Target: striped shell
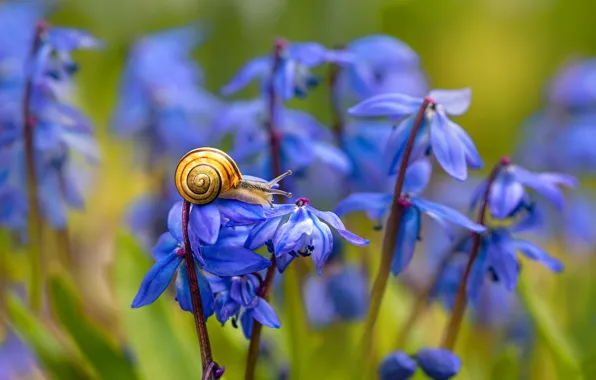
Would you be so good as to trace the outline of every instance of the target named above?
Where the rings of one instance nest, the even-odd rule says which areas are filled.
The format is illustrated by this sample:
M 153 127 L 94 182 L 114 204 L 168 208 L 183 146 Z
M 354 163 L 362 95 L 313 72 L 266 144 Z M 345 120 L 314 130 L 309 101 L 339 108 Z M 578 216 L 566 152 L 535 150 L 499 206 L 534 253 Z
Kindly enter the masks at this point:
M 182 157 L 177 166 L 175 174 L 175 181 L 177 189 L 184 199 L 195 204 L 207 204 L 213 202 L 220 194 L 236 187 L 242 178 L 241 172 L 232 158 L 224 152 L 214 148 L 205 147 L 195 149 L 189 152 Z

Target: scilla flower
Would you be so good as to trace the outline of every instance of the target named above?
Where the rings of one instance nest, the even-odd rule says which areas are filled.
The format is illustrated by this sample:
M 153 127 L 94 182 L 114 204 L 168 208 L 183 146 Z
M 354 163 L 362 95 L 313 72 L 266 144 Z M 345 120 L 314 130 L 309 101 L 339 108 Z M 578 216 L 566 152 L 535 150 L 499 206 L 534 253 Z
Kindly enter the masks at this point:
M 424 348 L 419 350 L 415 357 L 418 364 L 428 377 L 434 380 L 447 380 L 457 375 L 461 368 L 461 359 L 449 350 L 440 348 Z
M 386 356 L 383 360 L 378 369 L 379 380 L 408 380 L 413 376 L 417 369 L 417 364 L 415 360 L 402 351 L 395 351 Z
M 389 165 L 390 174 L 395 174 L 398 169 L 410 135 L 417 121 L 419 112 L 424 112 L 422 123 L 418 129 L 410 162 L 412 162 L 428 153 L 429 149 L 446 172 L 457 180 L 464 181 L 467 177 L 467 167 L 475 169 L 481 168 L 483 164 L 475 145 L 467 133 L 460 126 L 449 119 L 446 115 L 461 115 L 468 109 L 471 98 L 470 88 L 460 90 L 432 90 L 427 98 L 417 98 L 398 93 L 377 95 L 353 107 L 349 111 L 350 115 L 374 117 L 383 116 L 393 119 L 401 119 L 406 117 L 398 126 L 389 139 L 386 146 L 386 159 Z
M 333 248 L 333 236 L 329 227 L 333 227 L 337 233 L 353 245 L 360 246 L 366 245 L 370 242 L 347 230 L 337 215 L 332 212 L 326 212 L 320 211 L 309 205 L 310 201 L 305 198 L 299 198 L 294 205 L 280 205 L 268 212 L 268 220 L 255 225 L 246 240 L 245 247 L 252 249 L 256 249 L 267 244 L 269 249 L 275 254 L 278 259 L 277 265 L 280 272 L 284 270 L 294 258 L 301 256 L 311 256 L 318 273 L 322 274 L 322 269 Z
M 231 317 L 233 326 L 236 327 L 239 319 L 246 339 L 251 339 L 252 332 L 253 320 L 257 320 L 262 325 L 273 328 L 280 328 L 280 321 L 274 309 L 265 299 L 260 296 L 261 282 L 260 278 L 254 274 L 248 274 L 246 275 L 222 278 L 209 275 L 208 279 L 215 297 L 215 313 L 218 321 L 223 324 Z
M 192 249 L 192 254 L 196 264 L 200 263 L 205 271 L 218 276 L 233 276 L 247 274 L 270 267 L 271 261 L 243 247 L 243 243 L 246 238 L 246 234 L 243 229 L 236 230 L 226 227 L 220 230 L 221 216 L 216 216 L 217 208 L 207 211 L 201 210 L 202 206 L 193 206 L 190 213 L 189 226 L 189 237 Z M 159 239 L 153 250 L 153 256 L 156 262 L 146 275 L 132 304 L 133 309 L 153 303 L 165 290 L 173 277 L 177 276 L 176 285 L 177 299 L 182 309 L 188 311 L 192 311 L 187 269 L 183 262 L 186 253 L 183 242 L 181 212 L 182 203 L 178 203 L 172 207 L 168 219 L 168 226 L 169 232 L 164 233 Z M 213 302 L 211 290 L 208 282 L 204 275 L 197 265 L 196 268 L 206 317 L 213 313 Z

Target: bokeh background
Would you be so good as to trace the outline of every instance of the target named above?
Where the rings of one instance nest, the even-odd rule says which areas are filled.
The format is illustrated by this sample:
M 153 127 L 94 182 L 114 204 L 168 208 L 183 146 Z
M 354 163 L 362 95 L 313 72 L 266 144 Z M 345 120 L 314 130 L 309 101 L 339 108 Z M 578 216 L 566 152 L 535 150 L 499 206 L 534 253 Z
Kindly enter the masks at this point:
M 139 142 L 116 139 L 110 132 L 110 118 L 116 103 L 119 81 L 129 45 L 144 34 L 197 21 L 204 26 L 205 40 L 194 56 L 206 72 L 206 88 L 216 93 L 247 60 L 268 52 L 275 37 L 282 36 L 294 41 L 317 41 L 330 47 L 373 33 L 386 33 L 407 42 L 418 54 L 434 88 L 472 87 L 473 99 L 470 110 L 458 120 L 473 137 L 487 166 L 505 154 L 514 154 L 521 143 L 520 128 L 526 118 L 545 104 L 545 89 L 555 72 L 565 63 L 596 54 L 596 30 L 593 26 L 596 3 L 578 0 L 454 0 L 428 1 L 398 0 L 207 0 L 62 0 L 50 20 L 54 24 L 85 29 L 105 42 L 104 50 L 75 53 L 82 70 L 77 74 L 78 104 L 94 121 L 102 150 L 102 163 L 94 170 L 85 210 L 68 216 L 72 256 L 71 279 L 51 290 L 72 314 L 42 322 L 13 305 L 11 314 L 20 313 L 20 333 L 42 358 L 61 371 L 58 379 L 77 378 L 82 372 L 70 371 L 73 366 L 88 374 L 97 366 L 110 368 L 98 378 L 114 379 L 127 378 L 127 363 L 131 363 L 139 379 L 181 379 L 201 377 L 199 354 L 191 316 L 179 310 L 173 299 L 160 298 L 155 305 L 133 311 L 129 306 L 151 261 L 144 248 L 126 232 L 125 215 L 134 198 L 155 190 L 159 183 L 143 172 L 130 148 Z M 457 350 L 465 365 L 458 379 L 572 379 L 581 377 L 573 368 L 577 362 L 587 369 L 596 353 L 596 282 L 592 252 L 573 253 L 556 239 L 548 239 L 549 251 L 566 262 L 566 272 L 554 276 L 537 266 L 524 265 L 523 302 L 530 322 L 518 335 L 532 341 L 531 350 L 522 349 L 515 339 L 503 339 L 505 332 L 467 324 Z M 284 299 L 281 330 L 264 332 L 265 340 L 272 348 L 258 369 L 260 379 L 278 379 L 286 371 L 292 379 L 345 379 L 362 328 L 359 323 L 339 324 L 323 331 L 308 327 L 298 290 L 275 299 Z M 376 349 L 378 360 L 394 346 L 398 331 L 414 299 L 407 285 L 393 278 L 382 311 Z M 210 319 L 209 324 L 216 360 L 227 367 L 226 379 L 238 379 L 242 376 L 247 344 L 240 332 Z M 444 309 L 439 304 L 429 309 L 411 335 L 408 350 L 439 343 L 446 317 Z M 291 106 L 311 112 L 325 122 L 331 121 L 324 85 L 306 99 L 292 101 Z M 350 226 L 374 241 L 367 250 L 374 265 L 379 251 L 381 233 L 369 230 L 370 223 L 349 217 Z M 25 261 L 15 254 L 3 276 L 16 282 L 22 274 Z M 38 368 L 17 378 L 38 378 L 54 372 Z M 13 351 L 1 353 L 0 363 L 10 364 Z M 4 246 L 19 252 L 27 249 L 12 246 L 3 234 Z M 242 93 L 242 97 L 256 95 L 255 87 Z M 596 378 L 596 372 L 585 370 L 584 378 Z M 590 178 L 582 178 L 582 186 L 590 190 Z

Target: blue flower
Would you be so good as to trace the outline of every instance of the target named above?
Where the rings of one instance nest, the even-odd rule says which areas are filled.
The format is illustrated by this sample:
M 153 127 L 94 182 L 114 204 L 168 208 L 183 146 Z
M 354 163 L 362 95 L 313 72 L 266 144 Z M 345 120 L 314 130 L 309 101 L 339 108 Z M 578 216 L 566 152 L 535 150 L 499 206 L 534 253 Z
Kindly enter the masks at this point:
M 307 316 L 310 323 L 316 327 L 324 327 L 338 320 L 348 322 L 362 319 L 366 315 L 369 301 L 369 289 L 367 276 L 361 268 L 354 266 L 348 266 L 337 263 L 329 263 L 325 268 L 322 277 L 310 276 L 306 279 L 303 291 Z
M 596 243 L 596 203 L 592 198 L 586 194 L 574 194 L 569 200 L 567 207 L 565 211 L 564 220 L 565 236 L 567 245 L 577 252 L 591 252 Z M 555 222 L 559 219 L 553 218 Z
M 0 379 L 13 379 L 31 376 L 35 366 L 35 357 L 31 351 L 23 341 L 12 330 L 8 330 L 1 343 L 0 350 Z
M 341 51 L 329 50 L 317 43 L 309 42 L 304 43 L 284 41 L 279 38 L 276 42 L 276 50 L 279 50 L 279 59 L 274 76 L 275 93 L 283 100 L 289 100 L 295 97 L 305 97 L 313 86 L 317 86 L 319 79 L 311 73 L 310 69 L 325 63 L 347 64 L 350 60 L 350 54 Z M 231 81 L 220 90 L 223 95 L 230 95 L 237 92 L 256 79 L 261 80 L 261 92 L 266 93 L 273 69 L 275 59 L 271 56 L 262 56 L 249 61 Z
M 203 270 L 218 276 L 233 276 L 246 274 L 258 271 L 269 267 L 271 262 L 263 257 L 247 249 L 242 246 L 248 232 L 243 229 L 237 231 L 228 226 L 220 230 L 222 217 L 215 204 L 211 207 L 192 205 L 189 220 L 189 237 L 198 278 L 206 316 L 213 313 L 213 301 L 210 287 L 208 282 L 197 264 L 202 265 Z M 147 305 L 155 301 L 165 290 L 173 277 L 177 275 L 176 285 L 178 302 L 183 310 L 191 311 L 191 302 L 187 269 L 183 262 L 186 252 L 184 246 L 182 232 L 182 206 L 181 202 L 174 205 L 170 211 L 168 218 L 168 226 L 169 232 L 162 234 L 153 250 L 153 256 L 156 262 L 146 275 L 132 304 L 134 308 Z M 233 201 L 233 205 L 226 208 L 229 212 L 228 216 L 233 213 L 242 216 L 245 211 Z M 230 218 L 225 224 L 234 223 Z
M 219 277 L 209 276 L 208 279 L 215 297 L 215 311 L 218 321 L 223 324 L 231 317 L 233 326 L 237 327 L 237 321 L 240 320 L 244 334 L 247 339 L 251 339 L 252 327 L 254 320 L 265 326 L 272 328 L 280 328 L 280 321 L 274 309 L 265 299 L 260 296 L 261 284 L 260 278 L 253 274 L 223 278 Z
M 474 169 L 481 168 L 483 164 L 475 145 L 467 133 L 458 125 L 450 120 L 447 115 L 462 115 L 469 106 L 472 92 L 468 89 L 461 90 L 432 90 L 427 98 L 418 98 L 398 93 L 377 95 L 349 109 L 349 114 L 357 116 L 384 116 L 393 119 L 400 119 L 406 117 L 395 130 L 389 139 L 386 146 L 386 159 L 389 164 L 389 174 L 395 174 L 398 169 L 410 135 L 415 123 L 416 115 L 423 104 L 427 104 L 422 123 L 417 133 L 410 161 L 414 161 L 427 154 L 430 149 L 446 172 L 453 177 L 461 181 L 466 179 L 468 166 Z
M 564 207 L 564 195 L 559 186 L 563 185 L 574 188 L 577 184 L 577 180 L 573 177 L 568 175 L 557 173 L 534 173 L 523 168 L 517 165 L 512 164 L 506 159 L 492 184 L 489 194 L 488 205 L 493 216 L 499 219 L 507 218 L 512 216 L 522 209 L 527 209 L 532 203 L 531 198 L 526 189 L 528 187 L 545 197 L 556 206 L 561 209 Z M 477 189 L 472 201 L 472 208 L 477 205 L 485 191 L 487 182 L 485 180 Z
M 425 200 L 417 196 L 407 194 L 398 200 L 404 209 L 402 216 L 391 269 L 394 275 L 401 273 L 408 265 L 413 257 L 417 241 L 420 239 L 421 221 L 421 213 L 426 214 L 436 221 L 443 227 L 447 228 L 451 224 L 479 233 L 484 232 L 486 228 L 473 222 L 457 211 L 442 205 Z M 357 193 L 351 195 L 339 204 L 336 209 L 337 215 L 342 215 L 348 212 L 359 211 L 366 211 L 369 216 L 377 220 L 381 220 L 387 212 L 393 200 L 393 196 L 389 194 L 365 193 Z
M 200 30 L 196 25 L 176 28 L 153 34 L 142 38 L 131 49 L 121 81 L 120 96 L 112 121 L 114 133 L 128 138 L 132 136 L 145 140 L 152 160 L 166 154 L 177 158 L 189 150 L 203 144 L 210 137 L 207 126 L 220 108 L 220 102 L 212 95 L 202 88 L 203 74 L 199 66 L 192 60 L 191 51 L 197 47 L 200 41 Z
M 368 245 L 369 241 L 358 236 L 347 230 L 337 215 L 331 212 L 320 211 L 309 205 L 310 201 L 305 198 L 299 198 L 294 205 L 280 205 L 268 212 L 268 220 L 255 225 L 246 240 L 245 247 L 253 250 L 268 244 L 269 249 L 278 257 L 278 268 L 281 273 L 293 259 L 300 256 L 312 256 L 317 272 L 321 275 L 323 267 L 333 249 L 333 236 L 329 227 L 333 227 L 342 237 L 352 244 L 358 246 Z
M 383 360 L 378 369 L 379 380 L 408 380 L 413 376 L 417 369 L 417 363 L 412 358 L 402 351 L 395 351 L 386 356 Z
M 425 373 L 429 377 L 434 380 L 447 380 L 457 375 L 461 368 L 461 359 L 449 350 L 440 348 L 422 348 L 416 355 L 416 359 L 420 367 Z
M 548 89 L 548 100 L 552 105 L 572 111 L 584 110 L 596 106 L 596 59 L 588 59 L 573 62 L 561 68 L 552 80 Z

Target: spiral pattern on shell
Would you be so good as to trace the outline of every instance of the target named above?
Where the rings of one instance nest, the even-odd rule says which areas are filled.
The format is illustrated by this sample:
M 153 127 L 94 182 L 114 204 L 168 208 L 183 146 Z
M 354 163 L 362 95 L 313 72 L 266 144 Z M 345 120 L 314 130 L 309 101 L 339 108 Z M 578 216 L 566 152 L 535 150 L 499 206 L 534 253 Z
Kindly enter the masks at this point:
M 230 156 L 224 152 L 218 149 L 205 147 L 195 149 L 189 152 L 182 157 L 177 166 L 175 174 L 175 183 L 178 191 L 184 199 L 192 203 L 201 205 L 213 202 L 220 194 L 233 188 L 239 183 L 242 178 L 241 172 L 236 164 Z

